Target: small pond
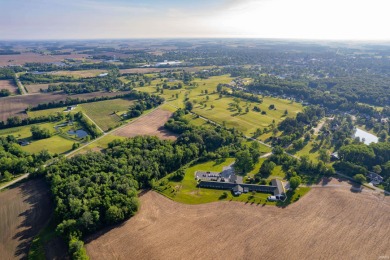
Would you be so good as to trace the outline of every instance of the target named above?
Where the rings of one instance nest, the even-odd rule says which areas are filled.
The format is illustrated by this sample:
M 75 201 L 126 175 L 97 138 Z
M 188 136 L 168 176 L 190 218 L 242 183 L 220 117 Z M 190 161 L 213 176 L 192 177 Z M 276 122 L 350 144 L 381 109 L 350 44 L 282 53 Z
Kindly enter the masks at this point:
M 81 129 L 74 131 L 73 130 L 69 130 L 67 133 L 71 135 L 75 135 L 79 138 L 83 138 L 87 136 L 88 134 L 87 132 Z
M 378 141 L 378 137 L 361 129 L 357 128 L 356 127 L 356 131 L 354 135 L 353 136 L 354 138 L 359 137 L 361 142 L 364 138 L 364 143 L 368 145 L 371 143 L 377 143 Z

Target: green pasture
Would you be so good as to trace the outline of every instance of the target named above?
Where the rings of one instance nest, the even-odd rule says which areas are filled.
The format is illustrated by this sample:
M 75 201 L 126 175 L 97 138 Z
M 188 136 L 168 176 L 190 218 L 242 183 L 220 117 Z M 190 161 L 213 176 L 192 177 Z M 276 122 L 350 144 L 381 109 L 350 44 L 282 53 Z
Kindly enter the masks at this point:
M 129 108 L 134 102 L 130 100 L 124 99 L 116 99 L 112 100 L 108 100 L 89 103 L 81 104 L 80 106 L 83 111 L 101 128 L 105 131 L 109 130 L 116 127 L 120 124 L 121 119 L 120 115 L 126 112 Z

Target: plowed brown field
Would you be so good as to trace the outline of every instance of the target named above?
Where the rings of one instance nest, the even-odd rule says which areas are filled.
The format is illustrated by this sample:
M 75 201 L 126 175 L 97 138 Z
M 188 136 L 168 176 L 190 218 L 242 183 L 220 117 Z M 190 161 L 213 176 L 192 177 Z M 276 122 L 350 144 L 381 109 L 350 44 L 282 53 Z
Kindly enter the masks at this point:
M 141 209 L 137 215 L 123 224 L 89 238 L 86 245 L 89 256 L 93 259 L 379 259 L 390 256 L 390 199 L 370 192 L 353 193 L 348 186 L 330 185 L 326 187 L 316 187 L 299 201 L 284 209 L 271 206 L 252 205 L 235 202 L 221 202 L 199 205 L 185 205 L 174 202 L 154 192 L 150 192 L 141 197 Z
M 119 129 L 115 133 L 116 136 L 132 137 L 140 135 L 156 136 L 163 139 L 175 140 L 177 136 L 174 134 L 164 129 L 164 125 L 172 115 L 172 112 L 160 109 L 158 109 L 138 119 L 134 122 L 124 127 Z
M 14 81 L 8 80 L 0 80 L 0 90 L 3 89 L 8 89 L 12 94 L 16 94 L 18 89 L 16 85 L 12 82 Z
M 44 226 L 52 213 L 52 204 L 50 200 L 50 189 L 43 180 L 32 180 L 21 184 L 14 188 L 0 192 L 0 259 L 26 259 L 29 248 L 32 240 Z

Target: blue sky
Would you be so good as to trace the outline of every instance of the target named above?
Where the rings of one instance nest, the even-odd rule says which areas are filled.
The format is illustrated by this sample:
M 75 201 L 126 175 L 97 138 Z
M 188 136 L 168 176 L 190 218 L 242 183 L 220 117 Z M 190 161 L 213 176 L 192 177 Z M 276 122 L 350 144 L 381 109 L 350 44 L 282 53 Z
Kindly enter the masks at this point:
M 221 37 L 278 38 L 317 39 L 390 40 L 390 31 L 387 27 L 390 23 L 390 17 L 387 13 L 390 8 L 390 1 L 386 0 L 198 0 L 194 1 L 180 0 L 43 0 L 0 0 L 0 9 L 3 13 L 0 17 L 0 39 L 85 39 L 108 38 L 156 38 Z

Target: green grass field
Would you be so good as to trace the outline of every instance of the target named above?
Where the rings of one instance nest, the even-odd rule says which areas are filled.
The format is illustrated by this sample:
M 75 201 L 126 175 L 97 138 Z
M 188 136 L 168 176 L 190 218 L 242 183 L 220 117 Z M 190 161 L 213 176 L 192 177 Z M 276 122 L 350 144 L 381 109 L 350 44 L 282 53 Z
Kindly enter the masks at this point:
M 274 120 L 276 124 L 285 119 L 284 114 L 286 109 L 289 117 L 294 117 L 298 112 L 302 111 L 302 105 L 297 103 L 286 100 L 268 97 L 264 97 L 262 103 L 250 102 L 241 98 L 239 106 L 243 109 L 241 113 L 239 113 L 228 105 L 234 102 L 234 98 L 227 96 L 220 98 L 218 93 L 216 93 L 216 88 L 219 83 L 230 83 L 233 78 L 227 75 L 223 75 L 208 78 L 210 79 L 196 79 L 192 81 L 198 86 L 185 86 L 181 89 L 177 90 L 169 90 L 165 89 L 163 94 L 157 93 L 155 85 L 161 83 L 161 79 L 153 81 L 151 86 L 137 88 L 137 90 L 160 95 L 165 98 L 167 103 L 165 106 L 171 105 L 174 107 L 184 108 L 184 101 L 186 97 L 191 101 L 196 103 L 194 107 L 193 112 L 211 120 L 221 124 L 224 122 L 227 127 L 233 127 L 241 131 L 246 135 L 251 136 L 257 128 L 263 129 L 269 126 Z M 266 115 L 262 115 L 260 112 L 255 112 L 252 110 L 254 106 L 258 106 L 262 111 L 266 111 Z M 263 141 L 269 137 L 272 133 L 267 133 L 258 138 Z M 194 118 L 194 125 L 200 125 L 204 124 L 198 119 Z M 272 103 L 277 109 L 273 110 L 268 109 Z M 247 105 L 249 108 L 249 112 L 245 113 Z M 199 103 L 207 104 L 205 107 Z M 207 89 L 208 95 L 204 94 Z M 177 99 L 175 94 L 179 94 Z M 210 108 L 212 104 L 215 108 Z M 178 84 L 176 83 L 168 83 L 171 84 Z M 207 95 L 210 98 L 207 100 Z
M 54 125 L 55 127 L 56 123 L 39 123 L 37 124 L 32 124 L 32 125 L 16 127 L 5 129 L 0 130 L 0 136 L 4 136 L 11 135 L 15 136 L 18 139 L 22 139 L 31 137 L 31 133 L 30 128 L 34 125 L 38 126 L 42 128 L 46 128 L 50 130 L 53 134 L 55 132 Z
M 108 100 L 95 102 L 91 103 L 81 104 L 80 106 L 83 111 L 101 128 L 105 131 L 112 129 L 119 125 L 121 120 L 120 114 L 127 111 L 130 106 L 134 101 L 129 100 L 125 99 L 116 99 L 112 100 Z
M 42 110 L 34 111 L 28 111 L 28 116 L 29 118 L 33 118 L 42 116 L 46 116 L 53 115 L 57 113 L 64 113 L 64 112 L 66 109 L 66 107 L 61 107 L 63 108 L 55 108 Z M 81 110 L 80 106 L 77 106 L 73 111 L 72 109 L 72 113 L 76 113 L 80 111 Z
M 22 147 L 23 150 L 28 152 L 33 153 L 39 152 L 43 150 L 47 150 L 52 153 L 62 154 L 71 151 L 73 143 L 75 143 L 75 142 L 57 135 L 56 135 L 49 138 L 35 141 L 32 141 L 31 144 Z
M 116 136 L 113 134 L 108 134 L 97 140 L 97 141 L 90 144 L 86 146 L 76 153 L 85 153 L 89 151 L 99 151 L 107 148 L 109 143 L 117 139 L 122 140 L 127 139 L 124 137 L 120 136 Z
M 71 150 L 73 143 L 78 143 L 84 140 L 67 134 L 67 131 L 75 129 L 75 130 L 82 129 L 76 121 L 71 125 L 60 127 L 56 131 L 55 126 L 65 123 L 65 119 L 64 121 L 58 122 L 40 123 L 31 125 L 12 128 L 0 130 L 0 136 L 12 135 L 19 139 L 28 140 L 31 144 L 24 146 L 22 146 L 22 150 L 32 153 L 39 152 L 43 150 L 47 150 L 52 153 L 56 153 L 61 154 L 65 153 Z M 38 140 L 32 140 L 31 136 L 32 136 L 30 129 L 33 125 L 39 126 L 41 128 L 49 129 L 52 134 L 54 135 L 49 138 Z

